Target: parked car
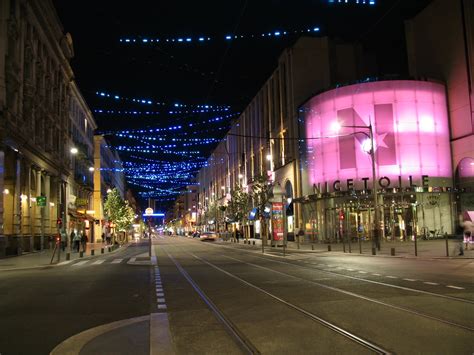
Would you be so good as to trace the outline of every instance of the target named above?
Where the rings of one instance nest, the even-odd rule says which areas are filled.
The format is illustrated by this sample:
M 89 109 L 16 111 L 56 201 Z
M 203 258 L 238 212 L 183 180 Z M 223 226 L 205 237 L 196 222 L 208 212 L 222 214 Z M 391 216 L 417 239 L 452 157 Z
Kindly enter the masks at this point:
M 218 239 L 218 235 L 214 232 L 202 232 L 199 237 L 201 241 L 216 241 L 214 240 Z

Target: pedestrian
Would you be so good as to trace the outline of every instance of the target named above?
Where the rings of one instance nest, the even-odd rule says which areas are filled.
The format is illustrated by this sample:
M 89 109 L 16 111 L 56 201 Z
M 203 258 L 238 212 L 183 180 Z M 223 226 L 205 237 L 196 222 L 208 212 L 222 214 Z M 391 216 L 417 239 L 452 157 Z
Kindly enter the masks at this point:
M 86 250 L 88 239 L 87 235 L 83 232 L 81 232 L 81 243 L 83 252 L 86 252 Z
M 77 252 L 79 252 L 81 238 L 78 232 L 71 231 L 71 236 L 73 244 L 73 249 Z
M 111 237 L 110 233 L 107 233 L 106 236 L 106 244 L 109 245 L 111 244 Z
M 105 233 L 102 233 L 101 237 L 102 243 L 105 243 L 106 241 Z
M 470 221 L 464 221 L 463 226 L 463 234 L 464 250 L 469 250 L 469 247 L 471 243 L 472 233 L 472 222 Z
M 236 238 L 238 244 L 239 242 L 240 234 L 240 230 L 238 229 L 236 229 Z
M 64 253 L 65 250 L 67 238 L 67 234 L 65 230 L 63 229 L 61 229 L 60 232 L 60 237 L 61 249 Z
M 300 243 L 304 241 L 305 232 L 302 225 L 300 225 L 300 227 L 297 236 L 298 234 L 299 241 Z

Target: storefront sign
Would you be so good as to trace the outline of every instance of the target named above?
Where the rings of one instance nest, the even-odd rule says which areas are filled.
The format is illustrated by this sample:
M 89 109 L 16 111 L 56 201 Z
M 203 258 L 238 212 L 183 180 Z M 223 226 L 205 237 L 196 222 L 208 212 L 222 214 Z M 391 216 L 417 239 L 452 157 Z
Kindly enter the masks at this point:
M 273 240 L 275 241 L 279 241 L 283 240 L 283 233 L 284 235 L 283 226 L 283 203 L 279 202 L 272 204 L 272 222 Z
M 353 179 L 348 179 L 344 181 L 336 180 L 332 182 L 328 182 L 313 184 L 313 192 L 316 194 L 344 191 L 355 191 L 357 187 L 365 191 L 372 188 L 372 180 L 367 177 L 363 177 L 357 180 Z M 410 175 L 406 179 L 400 176 L 395 180 L 385 176 L 378 178 L 378 187 L 383 189 L 408 187 L 412 188 L 416 187 L 429 188 L 429 176 L 423 174 L 418 180 L 420 185 L 417 184 L 415 178 Z

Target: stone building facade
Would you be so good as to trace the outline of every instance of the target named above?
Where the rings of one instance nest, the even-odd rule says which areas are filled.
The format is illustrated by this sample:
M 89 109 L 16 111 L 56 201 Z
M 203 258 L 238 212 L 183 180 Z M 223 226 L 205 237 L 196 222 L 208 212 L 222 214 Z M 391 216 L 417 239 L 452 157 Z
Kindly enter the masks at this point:
M 70 228 L 71 217 L 69 210 L 76 201 L 71 201 L 70 196 L 87 199 L 83 207 L 89 210 L 89 202 L 92 191 L 90 172 L 85 173 L 83 168 L 92 166 L 92 132 L 96 127 L 93 117 L 75 83 L 70 61 L 74 54 L 71 36 L 64 32 L 51 0 L 0 0 L 0 220 L 0 257 L 7 255 L 42 249 L 51 246 L 50 237 L 57 235 L 59 227 Z M 80 155 L 72 157 L 70 149 L 77 146 Z

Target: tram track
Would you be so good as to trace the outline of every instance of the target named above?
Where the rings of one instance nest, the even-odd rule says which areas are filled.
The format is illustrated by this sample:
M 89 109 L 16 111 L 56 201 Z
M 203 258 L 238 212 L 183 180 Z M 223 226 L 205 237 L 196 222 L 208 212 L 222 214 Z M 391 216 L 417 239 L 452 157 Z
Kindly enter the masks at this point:
M 229 250 L 250 254 L 259 259 L 272 262 L 277 263 L 294 266 L 305 269 L 310 270 L 317 270 L 320 272 L 332 275 L 336 275 L 345 278 L 386 287 L 398 289 L 403 290 L 409 292 L 422 294 L 454 301 L 470 304 L 474 305 L 474 300 L 467 299 L 443 294 L 419 289 L 415 288 L 402 286 L 368 279 L 365 278 L 348 275 L 323 268 L 318 267 L 314 265 L 309 266 L 305 265 L 301 265 L 296 262 L 290 262 L 279 260 L 275 260 L 275 255 L 271 258 L 264 257 L 259 255 L 252 251 L 231 248 L 227 246 L 214 245 L 211 247 L 217 248 L 221 247 Z M 282 255 L 281 258 L 285 258 Z
M 250 282 L 245 280 L 202 258 L 192 253 L 186 251 L 185 253 L 191 256 L 200 262 L 247 286 L 294 311 L 330 330 L 340 335 L 346 339 L 359 345 L 368 350 L 377 354 L 390 354 L 390 351 L 381 347 L 380 346 L 365 339 L 352 332 L 337 325 L 280 297 Z M 230 320 L 225 315 L 212 301 L 198 285 L 176 259 L 165 249 L 165 253 L 174 264 L 178 270 L 189 283 L 217 318 L 223 325 L 239 347 L 248 354 L 260 354 L 257 348 L 234 323 Z
M 390 308 L 405 312 L 421 317 L 432 320 L 465 330 L 469 331 L 474 332 L 474 328 L 460 324 L 444 319 L 419 312 L 408 308 L 395 305 L 391 304 L 349 291 L 345 290 L 339 288 L 326 285 L 315 281 L 295 276 L 290 274 L 275 270 L 259 265 L 252 263 L 246 262 L 236 258 L 223 255 L 223 257 L 257 268 L 275 273 L 306 282 L 310 283 L 329 290 L 347 295 L 384 306 Z

